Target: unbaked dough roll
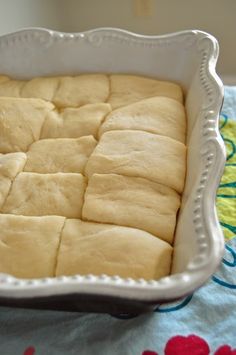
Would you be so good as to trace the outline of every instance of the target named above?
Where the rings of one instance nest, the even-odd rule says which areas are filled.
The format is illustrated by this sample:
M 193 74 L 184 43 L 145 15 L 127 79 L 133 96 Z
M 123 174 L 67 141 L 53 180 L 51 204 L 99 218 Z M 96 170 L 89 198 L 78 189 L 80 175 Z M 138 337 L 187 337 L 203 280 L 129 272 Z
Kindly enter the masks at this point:
M 40 98 L 49 101 L 53 102 L 53 98 L 57 89 L 60 84 L 61 77 L 38 77 L 25 82 L 21 91 L 21 97 L 30 98 Z
M 4 75 L 0 75 L 0 85 L 1 85 L 9 81 L 10 79 L 8 76 Z
M 40 138 L 40 132 L 46 116 L 54 107 L 51 103 L 38 99 L 28 99 L 6 98 L 0 97 L 0 153 L 9 153 L 19 151 L 27 151 L 29 146 Z
M 90 104 L 77 108 L 68 108 L 61 110 L 59 114 L 57 111 L 50 112 L 47 116 L 41 132 L 41 138 L 77 138 L 82 136 L 91 135 L 96 137 L 100 126 L 104 119 L 107 114 L 111 112 L 111 106 L 106 103 L 97 103 L 95 104 Z
M 105 102 L 109 95 L 109 80 L 107 75 L 99 74 L 84 74 L 79 76 L 69 77 L 62 77 L 60 80 L 60 85 L 56 90 L 54 96 L 52 100 L 58 107 L 77 107 L 88 104 Z
M 85 171 L 90 178 L 94 173 L 103 174 L 114 173 L 129 176 L 138 177 L 142 177 L 150 180 L 170 187 L 181 193 L 184 186 L 186 163 L 186 149 L 185 145 L 170 138 L 146 132 L 129 130 L 121 131 L 117 130 L 104 133 L 94 151 L 89 159 Z
M 180 86 L 172 82 L 156 80 L 155 79 L 146 77 L 131 75 L 114 74 L 110 76 L 110 87 L 111 93 L 108 101 L 111 105 L 113 109 L 118 107 L 125 106 L 144 99 L 156 96 L 163 96 L 171 98 L 183 103 L 183 95 L 182 90 Z
M 61 233 L 66 218 L 56 216 L 36 217 L 31 217 L 8 215 L 1 214 L 0 217 L 0 273 L 7 273 L 19 278 L 36 278 L 53 277 L 55 273 L 56 259 Z
M 136 279 L 142 278 L 147 280 L 156 279 L 168 275 L 170 271 L 171 262 L 172 248 L 169 244 L 141 230 L 111 225 L 92 223 L 72 219 L 66 221 L 62 236 L 57 263 L 56 276 L 77 274 L 84 275 L 91 274 L 98 275 L 105 274 L 110 276 L 117 275 L 124 278 L 129 277 Z
M 139 130 L 157 134 L 167 136 L 185 144 L 186 120 L 184 106 L 176 100 L 169 98 L 160 96 L 147 99 L 117 109 L 111 112 L 106 118 L 99 131 L 99 136 L 101 136 L 104 132 L 114 130 Z
M 23 172 L 18 175 L 14 181 L 9 195 L 2 209 L 2 213 L 9 213 L 18 215 L 35 216 L 55 215 L 64 216 L 68 218 L 81 218 L 81 213 L 84 193 L 86 186 L 86 180 L 81 174 L 69 173 L 45 174 L 29 173 Z
M 25 83 L 25 81 L 17 80 L 10 79 L 9 77 L 4 75 L 0 75 L 0 96 L 3 97 L 21 97 L 21 91 Z
M 9 193 L 12 183 L 15 179 L 16 175 L 22 171 L 26 162 L 27 157 L 25 153 L 20 152 L 18 153 L 0 154 L 0 210 L 3 205 Z
M 176 220 L 176 214 L 180 204 L 180 196 L 173 190 L 163 185 L 152 182 L 142 178 L 129 177 L 113 174 L 94 174 L 89 180 L 85 195 L 82 216 L 84 219 L 97 222 L 108 223 L 137 228 L 144 230 L 172 244 Z
M 30 172 L 45 173 L 69 172 L 70 173 L 83 173 L 86 164 L 89 157 L 93 151 L 97 143 L 93 136 L 86 136 L 76 139 L 70 138 L 46 139 L 40 140 L 32 144 L 27 154 L 27 162 L 24 171 Z
M 84 75 L 72 76 L 39 77 L 28 81 L 13 80 L 6 76 L 0 76 L 0 96 L 35 98 L 41 98 L 52 102 L 59 107 L 77 107 L 88 104 L 106 102 L 107 99 L 110 93 L 109 89 L 110 85 L 108 76 L 103 74 L 82 74 Z

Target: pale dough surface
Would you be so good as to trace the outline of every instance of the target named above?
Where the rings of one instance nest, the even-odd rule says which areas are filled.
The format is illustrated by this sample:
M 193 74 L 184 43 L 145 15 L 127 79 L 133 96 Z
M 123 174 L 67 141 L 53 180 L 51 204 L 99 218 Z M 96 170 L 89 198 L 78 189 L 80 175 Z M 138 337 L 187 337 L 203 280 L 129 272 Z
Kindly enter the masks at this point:
M 31 145 L 27 155 L 27 162 L 24 171 L 42 173 L 55 173 L 59 172 L 70 173 L 83 173 L 84 169 L 89 157 L 95 148 L 97 141 L 91 136 L 85 136 L 77 139 L 71 138 L 45 139 L 39 140 Z
M 174 83 L 166 81 L 162 81 L 140 76 L 130 75 L 115 74 L 110 76 L 111 94 L 107 102 L 111 104 L 112 108 L 114 109 L 118 107 L 125 106 L 138 101 L 148 98 L 156 96 L 165 96 L 176 100 L 182 103 L 183 101 L 183 95 L 182 90 L 180 86 Z
M 53 99 L 57 89 L 60 84 L 61 77 L 41 77 L 37 78 L 34 78 L 31 80 L 25 82 L 22 88 L 20 97 L 30 98 L 34 97 L 35 98 L 39 98 L 44 99 L 44 100 L 53 102 Z
M 181 193 L 184 187 L 185 171 L 185 163 L 186 149 L 185 145 L 170 138 L 146 132 L 129 130 L 121 131 L 117 130 L 104 133 L 94 151 L 88 161 L 85 171 L 89 178 L 95 173 L 102 174 L 114 173 L 129 176 L 146 178 L 150 180 L 170 187 Z
M 31 217 L 8 215 L 0 215 L 0 272 L 4 273 L 8 273 L 16 277 L 23 278 L 32 278 L 53 277 L 55 273 L 56 258 L 59 245 L 61 232 L 66 218 L 56 216 L 36 217 Z
M 17 152 L 19 153 L 0 154 L 0 210 L 3 205 L 7 197 L 11 187 L 12 183 L 15 179 L 16 175 L 22 171 L 25 165 L 27 157 L 25 153 Z
M 180 194 L 184 187 L 186 156 L 185 138 L 186 120 L 181 87 L 174 83 L 133 75 L 82 74 L 74 76 L 40 77 L 28 81 L 11 79 L 4 75 L 0 76 L 0 271 L 24 278 L 52 277 L 56 275 L 91 274 L 103 274 L 146 279 L 156 279 L 169 274 L 171 265 L 172 247 L 177 211 L 180 204 Z
M 64 216 L 68 218 L 81 218 L 81 213 L 84 193 L 86 185 L 86 180 L 81 174 L 69 173 L 44 174 L 30 173 L 23 172 L 18 175 L 14 181 L 9 195 L 2 209 L 2 213 L 7 213 L 30 216 L 38 216 L 55 215 Z
M 56 91 L 52 101 L 56 106 L 61 107 L 77 107 L 88 104 L 104 102 L 106 101 L 109 95 L 109 80 L 107 75 L 99 74 L 86 74 L 73 77 L 61 77 L 60 84 Z
M 84 275 L 91 274 L 98 275 L 105 274 L 110 276 L 117 275 L 124 278 L 129 277 L 136 279 L 142 278 L 147 280 L 152 279 L 157 279 L 170 273 L 170 267 L 172 248 L 169 244 L 143 231 L 136 229 L 117 226 L 85 222 L 71 219 L 66 221 L 62 236 L 59 252 L 56 272 L 56 276 L 79 274 Z
M 8 76 L 4 75 L 0 75 L 0 85 L 1 85 L 9 81 L 10 79 Z
M 21 91 L 25 83 L 24 81 L 10 79 L 9 77 L 2 75 L 0 75 L 0 96 L 3 97 L 21 97 Z
M 75 138 L 88 135 L 92 135 L 97 138 L 97 133 L 102 122 L 107 114 L 111 112 L 111 106 L 106 103 L 97 103 L 95 104 L 88 104 L 78 108 L 66 108 L 59 113 L 55 111 L 49 113 L 47 116 L 41 132 L 41 138 Z
M 82 217 L 87 220 L 98 222 L 109 223 L 130 227 L 138 228 L 148 232 L 170 243 L 173 241 L 174 231 L 176 220 L 176 214 L 180 204 L 180 196 L 173 190 L 163 185 L 152 182 L 142 178 L 129 177 L 113 174 L 94 174 L 89 180 L 88 187 L 85 194 L 83 210 L 82 211 Z
M 60 108 L 67 107 L 77 107 L 88 104 L 95 103 L 105 102 L 109 95 L 110 84 L 109 83 L 109 79 L 107 75 L 99 74 L 82 74 L 84 75 L 75 76 L 41 77 L 26 81 L 15 80 L 11 79 L 6 76 L 0 76 L 0 96 L 14 97 L 39 98 L 50 101 Z
M 39 139 L 42 126 L 44 122 L 46 114 L 51 111 L 54 107 L 52 104 L 40 99 L 28 99 L 6 98 L 0 98 L 0 153 L 7 153 L 19 151 L 27 151 L 31 144 Z
M 104 132 L 114 130 L 139 130 L 166 136 L 170 137 L 179 141 L 185 143 L 186 120 L 184 106 L 176 100 L 169 98 L 160 96 L 147 99 L 117 109 L 113 111 L 107 116 L 105 121 L 100 128 L 99 133 L 100 137 Z

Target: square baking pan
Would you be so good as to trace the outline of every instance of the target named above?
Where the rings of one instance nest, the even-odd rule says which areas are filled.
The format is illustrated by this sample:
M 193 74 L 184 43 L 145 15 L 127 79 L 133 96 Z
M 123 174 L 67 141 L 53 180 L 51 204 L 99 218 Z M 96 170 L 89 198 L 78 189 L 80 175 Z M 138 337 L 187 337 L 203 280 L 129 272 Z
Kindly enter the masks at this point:
M 143 280 L 123 279 L 117 276 L 111 277 L 105 275 L 97 276 L 91 275 L 83 276 L 79 275 L 39 279 L 18 279 L 8 274 L 0 274 L 0 304 L 17 307 L 104 312 L 117 314 L 124 313 L 134 314 L 150 310 L 161 303 L 176 300 L 190 294 L 206 282 L 216 269 L 223 255 L 224 241 L 216 213 L 215 202 L 216 191 L 223 172 L 225 160 L 225 148 L 218 129 L 219 114 L 223 98 L 223 85 L 215 71 L 218 54 L 218 43 L 214 37 L 202 31 L 192 30 L 158 36 L 144 36 L 113 28 L 102 28 L 80 33 L 62 33 L 44 29 L 30 28 L 0 37 L 0 73 L 18 79 L 28 79 L 38 76 L 69 75 L 84 73 L 127 73 L 148 76 L 162 80 L 168 80 L 180 84 L 184 90 L 187 119 L 187 145 L 188 149 L 186 182 L 176 228 L 172 269 L 172 274 L 159 280 L 147 281 Z

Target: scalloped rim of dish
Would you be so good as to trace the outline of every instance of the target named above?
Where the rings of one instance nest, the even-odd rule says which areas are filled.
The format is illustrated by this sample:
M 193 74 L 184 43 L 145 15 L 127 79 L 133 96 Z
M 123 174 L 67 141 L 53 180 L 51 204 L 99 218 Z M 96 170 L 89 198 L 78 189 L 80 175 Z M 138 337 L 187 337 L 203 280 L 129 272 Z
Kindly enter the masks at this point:
M 201 177 L 194 198 L 193 223 L 198 234 L 198 241 L 199 253 L 194 258 L 183 273 L 175 274 L 156 280 L 147 281 L 142 279 L 136 280 L 129 278 L 123 279 L 118 276 L 110 277 L 106 275 L 97 276 L 91 275 L 83 276 L 79 275 L 37 279 L 19 279 L 6 274 L 0 273 L 0 297 L 29 298 L 37 296 L 63 295 L 75 293 L 114 296 L 148 302 L 175 299 L 190 293 L 201 286 L 213 273 L 219 264 L 223 255 L 224 247 L 224 237 L 216 215 L 214 202 L 216 190 L 224 169 L 225 159 L 225 148 L 217 126 L 218 118 L 223 99 L 223 85 L 216 73 L 215 68 L 218 56 L 218 44 L 216 39 L 207 33 L 196 30 L 184 31 L 157 36 L 150 36 L 137 34 L 124 30 L 113 28 L 100 28 L 79 33 L 64 33 L 41 28 L 29 28 L 5 35 L 0 37 L 0 49 L 20 41 L 26 41 L 30 38 L 38 38 L 40 43 L 58 41 L 67 41 L 88 40 L 96 45 L 105 39 L 111 39 L 115 41 L 127 41 L 132 45 L 145 45 L 150 46 L 169 45 L 173 42 L 185 40 L 189 37 L 197 36 L 201 39 L 207 39 L 211 45 L 209 51 L 203 51 L 202 60 L 199 73 L 201 84 L 209 100 L 210 104 L 203 108 L 204 120 L 202 127 L 202 134 L 207 137 L 206 145 L 203 159 L 205 160 L 204 167 L 201 172 Z M 210 255 L 206 250 L 206 240 L 211 243 Z M 213 210 L 210 218 L 205 218 L 208 209 Z

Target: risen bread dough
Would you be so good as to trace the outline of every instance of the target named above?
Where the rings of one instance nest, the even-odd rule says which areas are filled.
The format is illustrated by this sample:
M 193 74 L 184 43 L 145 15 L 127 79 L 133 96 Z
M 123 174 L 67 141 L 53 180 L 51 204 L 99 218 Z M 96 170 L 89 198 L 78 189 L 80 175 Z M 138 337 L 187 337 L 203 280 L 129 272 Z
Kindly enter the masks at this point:
M 133 75 L 84 74 L 73 77 L 65 76 L 37 78 L 27 81 L 11 79 L 4 75 L 0 77 L 0 272 L 9 273 L 17 277 L 32 278 L 79 274 L 103 274 L 146 279 L 157 279 L 170 273 L 172 249 L 177 210 L 180 204 L 180 194 L 183 189 L 185 173 L 185 113 L 181 88 L 176 84 Z
M 61 232 L 66 218 L 53 216 L 41 217 L 31 217 L 8 215 L 1 215 L 0 222 L 0 272 L 12 274 L 13 276 L 21 278 L 31 278 L 52 277 L 55 273 L 56 257 L 60 239 Z
M 5 76 L 0 76 L 0 96 L 17 97 L 28 97 L 39 98 L 51 101 L 58 107 L 78 107 L 87 104 L 105 102 L 109 95 L 109 80 L 107 76 L 102 74 L 87 74 L 71 77 L 67 76 L 57 77 L 47 77 L 35 78 L 29 81 L 23 81 L 13 80 Z
M 60 84 L 60 78 L 58 77 L 45 77 L 43 78 L 34 78 L 30 81 L 26 81 L 23 86 L 21 92 L 21 97 L 31 98 L 31 97 L 44 99 L 45 100 L 53 102 L 53 98 L 57 89 Z
M 35 141 L 39 140 L 42 126 L 47 113 L 55 107 L 51 104 L 39 99 L 27 99 L 5 98 L 0 98 L 0 153 L 7 153 L 19 151 L 27 151 L 28 147 Z
M 129 177 L 112 174 L 106 174 L 102 175 L 94 174 L 89 181 L 85 196 L 82 217 L 88 220 L 98 222 L 109 223 L 138 228 L 148 232 L 170 243 L 173 241 L 174 230 L 176 221 L 176 214 L 180 204 L 180 196 L 173 190 L 163 185 L 152 182 L 142 178 Z
M 18 153 L 0 154 L 0 210 L 3 205 L 10 190 L 11 185 L 17 174 L 23 170 L 26 160 L 26 153 L 22 153 Z
M 55 215 L 64 216 L 68 218 L 80 218 L 82 208 L 84 192 L 86 185 L 85 179 L 81 174 L 69 173 L 46 174 L 28 173 L 20 173 L 14 181 L 9 195 L 2 209 L 2 213 L 7 213 L 30 216 L 38 216 Z
M 62 233 L 62 238 L 59 251 L 56 276 L 79 274 L 83 275 L 90 274 L 99 275 L 103 274 L 110 275 L 118 275 L 125 278 L 130 277 L 137 279 L 141 278 L 146 279 L 156 279 L 168 275 L 170 271 L 170 267 L 172 248 L 169 244 L 154 237 L 150 234 L 140 230 L 111 225 L 91 223 L 78 220 L 67 220 Z
M 110 113 L 101 127 L 99 131 L 99 136 L 101 136 L 104 132 L 114 130 L 140 130 L 158 134 L 170 137 L 184 143 L 185 141 L 185 136 L 186 122 L 184 106 L 177 101 L 166 97 L 154 97 L 152 98 L 146 99 L 115 110 Z
M 93 136 L 86 136 L 76 139 L 71 138 L 49 139 L 40 140 L 32 144 L 27 154 L 27 162 L 24 171 L 42 173 L 53 173 L 60 172 L 83 173 L 85 165 L 87 162 L 89 157 L 93 151 L 97 143 Z
M 111 84 L 111 94 L 108 101 L 111 105 L 113 109 L 123 106 L 128 105 L 143 99 L 152 97 L 157 96 L 165 96 L 176 100 L 182 103 L 183 99 L 183 95 L 180 86 L 171 82 L 155 80 L 150 78 L 143 77 L 132 75 L 125 75 L 117 74 L 110 76 Z
M 172 188 L 181 193 L 184 187 L 185 171 L 185 161 L 186 149 L 185 145 L 170 138 L 141 131 L 133 131 L 129 130 L 121 131 L 116 130 L 104 133 L 89 160 L 86 167 L 85 171 L 89 178 L 95 173 L 115 173 L 129 176 L 146 178 L 155 182 L 163 184 Z
M 6 76 L 0 76 L 0 97 L 20 97 L 21 95 L 21 91 L 24 85 L 24 81 L 17 80 L 13 80 Z
M 106 75 L 98 74 L 87 74 L 74 77 L 62 77 L 58 89 L 57 89 L 53 98 L 53 102 L 59 107 L 76 107 L 88 104 L 104 102 L 107 100 L 109 93 L 109 80 Z
M 9 81 L 10 80 L 8 76 L 4 75 L 0 75 L 0 85 L 1 85 Z
M 79 108 L 66 108 L 59 114 L 56 112 L 51 112 L 46 118 L 41 134 L 41 138 L 75 138 L 88 135 L 92 135 L 96 137 L 99 128 L 106 115 L 111 111 L 111 105 L 104 103 L 99 103 L 95 104 L 91 104 L 85 105 Z

